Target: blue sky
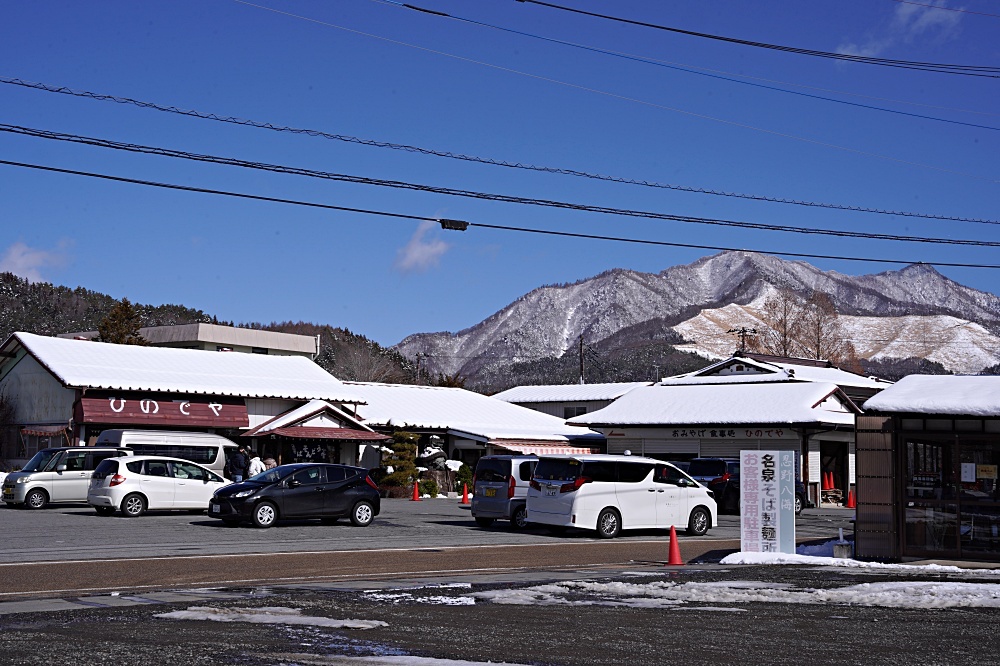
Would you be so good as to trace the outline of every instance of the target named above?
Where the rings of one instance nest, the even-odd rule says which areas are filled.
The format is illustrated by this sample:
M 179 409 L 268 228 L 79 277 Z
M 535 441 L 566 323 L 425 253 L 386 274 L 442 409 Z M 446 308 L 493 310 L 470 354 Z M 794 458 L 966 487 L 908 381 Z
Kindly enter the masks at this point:
M 831 103 L 584 50 L 369 0 L 259 0 L 259 6 L 231 0 L 84 3 L 38 0 L 8 5 L 0 32 L 0 76 L 289 126 L 484 157 L 701 188 L 849 205 L 992 220 L 1000 218 L 1000 132 Z M 0 270 L 72 287 L 81 286 L 145 304 L 180 303 L 236 322 L 302 320 L 345 327 L 389 345 L 412 333 L 469 327 L 538 285 L 581 280 L 617 266 L 652 273 L 713 253 L 706 250 L 644 246 L 475 228 L 459 233 L 426 223 L 157 189 L 0 165 Z M 784 205 L 530 172 L 209 121 L 0 84 L 0 123 L 253 161 L 460 189 L 700 217 L 879 233 L 1000 241 L 1000 227 Z M 714 227 L 476 200 L 206 164 L 0 133 L 0 159 L 274 197 L 482 223 L 784 252 L 968 263 L 1000 264 L 997 248 L 853 239 Z M 586 17 L 512 0 L 418 0 L 412 4 L 495 26 L 721 74 L 816 95 L 1000 128 L 1000 81 L 841 62 L 716 42 Z M 753 3 L 725 0 L 561 0 L 559 4 L 693 30 L 764 42 L 906 60 L 1000 66 L 1000 13 L 988 0 L 921 0 L 938 8 L 891 0 Z M 941 267 L 941 273 L 971 287 L 998 293 L 998 270 Z M 878 272 L 902 266 L 815 259 L 813 265 L 849 274 Z

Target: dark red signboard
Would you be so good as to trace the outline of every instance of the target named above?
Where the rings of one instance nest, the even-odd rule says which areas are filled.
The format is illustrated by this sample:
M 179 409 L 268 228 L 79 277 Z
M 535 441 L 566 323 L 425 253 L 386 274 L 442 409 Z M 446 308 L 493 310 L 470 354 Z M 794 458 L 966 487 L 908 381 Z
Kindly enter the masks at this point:
M 113 394 L 97 395 L 90 392 L 77 402 L 75 410 L 75 419 L 77 423 L 211 427 L 220 428 L 246 428 L 249 424 L 246 406 L 243 400 L 229 397 L 197 396 L 180 397 L 160 394 Z

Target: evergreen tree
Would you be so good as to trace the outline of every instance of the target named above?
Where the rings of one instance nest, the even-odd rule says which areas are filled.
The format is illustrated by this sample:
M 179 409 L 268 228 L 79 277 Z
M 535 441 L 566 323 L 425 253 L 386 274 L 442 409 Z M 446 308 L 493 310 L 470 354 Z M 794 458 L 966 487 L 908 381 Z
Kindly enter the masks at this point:
M 150 343 L 142 336 L 139 330 L 141 326 L 141 316 L 126 297 L 121 302 L 117 303 L 101 321 L 98 325 L 98 334 L 97 341 L 113 343 L 144 346 Z

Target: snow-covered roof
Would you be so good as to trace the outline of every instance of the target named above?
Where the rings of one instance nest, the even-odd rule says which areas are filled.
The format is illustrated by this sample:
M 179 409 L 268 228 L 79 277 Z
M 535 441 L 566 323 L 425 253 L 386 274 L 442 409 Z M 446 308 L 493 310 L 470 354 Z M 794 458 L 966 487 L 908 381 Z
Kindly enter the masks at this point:
M 565 424 L 563 419 L 460 388 L 352 382 L 345 382 L 346 386 L 363 397 L 368 405 L 358 409 L 358 414 L 367 425 L 394 426 L 421 429 L 438 429 L 480 440 L 537 440 L 563 442 L 584 437 L 602 438 L 599 434 Z
M 1000 376 L 909 375 L 865 402 L 863 409 L 884 412 L 891 412 L 992 417 L 1000 416 Z
M 765 374 L 782 374 L 800 380 L 816 382 L 827 382 L 843 386 L 884 389 L 892 383 L 872 376 L 868 377 L 834 367 L 823 367 L 779 361 L 766 361 L 740 356 L 725 359 L 698 370 L 671 378 L 676 379 L 706 376 L 712 376 L 724 368 L 739 363 L 759 370 Z M 752 372 L 739 375 L 725 375 L 730 376 L 759 377 L 762 376 Z
M 114 344 L 51 337 L 19 332 L 13 334 L 2 347 L 9 352 L 17 342 L 66 387 L 78 388 L 183 393 L 298 400 L 318 399 L 338 403 L 362 403 L 364 399 L 312 361 L 302 356 L 279 356 Z
M 357 429 L 370 430 L 367 426 L 363 425 L 355 418 L 326 401 L 320 400 L 312 400 L 307 403 L 275 417 L 247 433 L 245 435 L 258 434 L 272 431 L 284 427 L 297 425 L 309 418 L 326 411 Z
M 648 386 L 651 382 L 628 382 L 623 383 L 574 384 L 562 385 L 518 386 L 496 394 L 491 397 L 511 403 L 575 402 L 614 400 L 631 390 L 640 386 Z
M 776 382 L 770 383 L 707 384 L 693 385 L 660 385 L 636 388 L 605 408 L 570 419 L 568 423 L 595 426 L 627 426 L 741 424 L 815 424 L 854 425 L 856 407 L 834 384 L 809 382 Z

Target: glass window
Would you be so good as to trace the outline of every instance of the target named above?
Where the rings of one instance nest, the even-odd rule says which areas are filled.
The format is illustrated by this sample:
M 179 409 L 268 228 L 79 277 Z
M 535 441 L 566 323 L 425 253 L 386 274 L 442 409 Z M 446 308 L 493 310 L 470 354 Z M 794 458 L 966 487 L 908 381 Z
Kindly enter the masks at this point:
M 593 481 L 604 482 L 614 482 L 618 480 L 618 476 L 615 462 L 607 461 L 589 461 L 584 464 L 583 475 Z
M 344 481 L 346 478 L 345 468 L 341 467 L 327 467 L 326 469 L 327 481 L 334 482 Z
M 905 544 L 908 549 L 926 552 L 955 552 L 958 548 L 958 510 L 956 505 L 947 504 L 941 505 L 934 505 L 918 502 L 910 502 L 904 512 L 905 528 Z
M 951 442 L 939 441 L 907 440 L 906 444 L 907 464 L 905 476 L 905 496 L 911 499 L 938 500 L 955 498 L 957 482 L 955 476 L 953 457 L 954 446 Z
M 530 481 L 537 461 L 525 461 L 520 464 L 519 469 L 519 479 L 523 481 Z
M 37 472 L 46 470 L 52 464 L 59 454 L 59 450 L 53 450 L 47 449 L 38 452 L 27 462 L 21 470 L 25 472 Z
M 619 482 L 630 483 L 638 483 L 646 479 L 655 466 L 650 463 L 634 463 L 620 462 L 618 465 L 618 478 Z
M 292 475 L 292 480 L 304 485 L 315 485 L 323 482 L 322 473 L 324 468 L 316 466 L 318 467 L 310 467 L 299 471 Z
M 143 461 L 126 461 L 126 467 L 130 472 L 135 473 L 141 473 Z
M 492 482 L 506 482 L 511 470 L 511 461 L 508 459 L 502 459 L 486 457 L 480 459 L 476 467 L 476 477 L 477 481 Z
M 564 409 L 564 418 L 568 419 L 588 413 L 586 406 L 565 406 Z
M 686 482 L 687 478 L 679 469 L 671 465 L 657 465 L 654 477 L 654 482 L 677 485 L 683 478 Z
M 146 460 L 145 463 L 145 474 L 148 476 L 165 477 L 169 476 L 167 461 Z
M 174 478 L 199 480 L 203 481 L 206 480 L 206 472 L 201 468 L 192 464 L 175 462 L 171 462 L 170 465 Z
M 87 455 L 86 462 L 86 469 L 96 469 L 101 462 L 109 458 L 121 457 L 119 452 L 100 452 L 98 453 L 92 453 Z
M 543 458 L 539 460 L 534 472 L 534 478 L 545 481 L 558 480 L 567 481 L 574 480 L 580 476 L 581 466 L 581 461 L 569 459 Z
M 118 473 L 119 466 L 117 460 L 103 460 L 96 468 L 92 475 L 92 479 L 103 479 Z
M 79 451 L 68 451 L 65 456 L 61 464 L 64 464 L 66 471 L 82 471 L 87 469 L 86 462 L 87 453 L 83 450 Z

